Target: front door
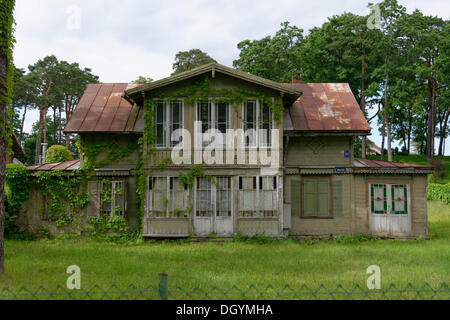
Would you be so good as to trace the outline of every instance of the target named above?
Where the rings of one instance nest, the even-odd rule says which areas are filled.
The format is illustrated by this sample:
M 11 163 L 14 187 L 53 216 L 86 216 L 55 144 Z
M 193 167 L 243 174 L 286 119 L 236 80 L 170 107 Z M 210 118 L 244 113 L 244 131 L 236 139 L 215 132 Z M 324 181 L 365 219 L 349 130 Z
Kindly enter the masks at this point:
M 383 236 L 408 236 L 411 231 L 410 198 L 410 184 L 394 183 L 390 184 L 384 183 L 369 184 L 370 230 L 372 234 Z
M 232 196 L 232 177 L 213 177 L 211 178 L 197 178 L 196 191 L 195 195 L 196 199 L 195 203 L 194 226 L 194 231 L 195 235 L 202 236 L 213 234 L 220 236 L 229 236 L 233 234 Z

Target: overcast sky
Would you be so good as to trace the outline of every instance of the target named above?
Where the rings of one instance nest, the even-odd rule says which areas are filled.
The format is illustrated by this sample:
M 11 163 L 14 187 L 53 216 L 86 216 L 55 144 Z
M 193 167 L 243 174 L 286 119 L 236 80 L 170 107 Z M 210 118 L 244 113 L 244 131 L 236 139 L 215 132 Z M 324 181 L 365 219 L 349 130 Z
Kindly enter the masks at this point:
M 16 22 L 15 35 L 17 41 L 14 52 L 15 65 L 20 68 L 26 68 L 41 58 L 53 54 L 59 59 L 79 63 L 83 67 L 90 67 L 93 73 L 99 76 L 101 82 L 129 82 L 142 75 L 156 80 L 171 75 L 174 56 L 177 52 L 197 48 L 206 52 L 220 63 L 232 67 L 232 61 L 238 57 L 237 43 L 246 39 L 254 40 L 273 34 L 280 29 L 280 23 L 287 21 L 307 31 L 313 27 L 322 25 L 330 16 L 348 12 L 359 14 L 366 14 L 368 1 L 346 0 L 281 0 L 273 1 L 257 0 L 237 1 L 231 0 L 197 1 L 109 0 L 16 0 L 15 18 Z M 450 13 L 450 0 L 402 0 L 398 1 L 410 12 L 417 8 L 427 15 L 439 16 L 448 20 Z M 25 131 L 30 131 L 32 122 L 37 120 L 36 112 L 31 112 L 26 123 Z M 375 122 L 372 131 L 375 141 L 379 141 Z

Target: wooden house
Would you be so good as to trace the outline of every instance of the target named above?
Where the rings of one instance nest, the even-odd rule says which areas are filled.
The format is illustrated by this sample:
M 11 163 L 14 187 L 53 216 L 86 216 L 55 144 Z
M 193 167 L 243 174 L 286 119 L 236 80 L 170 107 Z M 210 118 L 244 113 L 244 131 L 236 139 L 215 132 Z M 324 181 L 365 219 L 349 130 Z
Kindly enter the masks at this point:
M 107 182 L 99 180 L 89 182 L 87 188 L 90 201 L 85 211 L 87 218 L 116 214 L 126 217 L 131 225 L 140 226 L 143 237 L 232 236 L 237 234 L 281 237 L 290 236 L 326 236 L 332 234 L 370 233 L 388 237 L 427 237 L 427 213 L 426 196 L 427 174 L 434 172 L 432 167 L 354 158 L 353 143 L 355 137 L 370 135 L 370 127 L 347 83 L 302 83 L 295 79 L 290 83 L 281 84 L 217 64 L 211 63 L 189 71 L 147 84 L 92 84 L 88 86 L 64 132 L 79 134 L 81 147 L 98 149 L 94 159 L 85 151 L 78 162 L 29 167 L 29 171 L 48 170 L 71 170 L 97 163 L 92 169 L 96 177 L 107 177 Z M 145 176 L 145 198 L 142 208 L 136 206 L 139 195 L 138 172 Z M 35 225 L 43 223 L 34 211 L 24 223 Z M 218 142 L 211 132 L 221 134 L 224 139 Z M 110 196 L 104 202 L 105 189 Z M 109 158 L 108 153 L 117 154 Z

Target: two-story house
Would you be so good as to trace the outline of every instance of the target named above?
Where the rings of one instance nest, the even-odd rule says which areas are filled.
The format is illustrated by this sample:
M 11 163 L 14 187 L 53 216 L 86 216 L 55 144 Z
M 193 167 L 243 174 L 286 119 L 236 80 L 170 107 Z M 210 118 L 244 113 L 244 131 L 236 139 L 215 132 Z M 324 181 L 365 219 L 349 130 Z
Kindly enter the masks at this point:
M 344 83 L 303 83 L 293 78 L 293 83 L 281 84 L 217 64 L 212 63 L 189 71 L 147 84 L 92 84 L 88 86 L 65 130 L 79 135 L 83 153 L 80 161 L 30 167 L 29 171 L 48 170 L 73 170 L 91 165 L 96 176 L 109 179 L 88 182 L 89 204 L 85 210 L 88 217 L 116 214 L 125 216 L 132 225 L 141 225 L 143 237 L 231 236 L 241 233 L 247 235 L 263 234 L 267 236 L 320 236 L 334 234 L 354 234 L 360 232 L 392 237 L 406 237 L 427 236 L 427 218 L 426 195 L 427 175 L 433 171 L 432 167 L 354 158 L 353 143 L 355 137 L 370 135 L 370 128 L 348 84 Z M 145 177 L 145 193 L 142 208 L 137 206 L 139 194 L 139 173 Z M 30 213 L 23 224 L 40 225 L 36 212 Z M 89 148 L 98 152 L 86 152 Z M 37 211 L 28 205 L 29 211 Z

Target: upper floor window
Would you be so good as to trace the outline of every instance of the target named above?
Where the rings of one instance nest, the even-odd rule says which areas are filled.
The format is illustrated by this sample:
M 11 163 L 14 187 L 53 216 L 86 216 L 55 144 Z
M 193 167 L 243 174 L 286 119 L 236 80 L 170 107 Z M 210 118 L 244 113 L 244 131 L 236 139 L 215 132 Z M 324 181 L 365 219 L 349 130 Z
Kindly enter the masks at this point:
M 218 130 L 222 135 L 222 144 L 226 146 L 227 136 L 226 137 L 227 131 L 230 127 L 230 118 L 229 103 L 215 103 L 211 101 L 199 101 L 197 104 L 197 121 L 201 121 L 201 133 L 204 134 L 209 130 L 214 129 Z M 212 138 L 207 140 L 203 139 L 203 145 L 208 145 L 215 140 L 211 137 Z
M 243 104 L 243 119 L 244 141 L 244 145 L 248 147 L 270 147 L 272 144 L 272 138 L 273 118 L 272 113 L 268 106 L 263 105 L 258 101 L 250 100 Z
M 157 102 L 155 110 L 155 143 L 156 147 L 172 147 L 176 145 L 182 141 L 182 136 L 173 134 L 178 129 L 183 129 L 183 103 L 181 100 L 169 101 L 165 101 L 161 100 Z

